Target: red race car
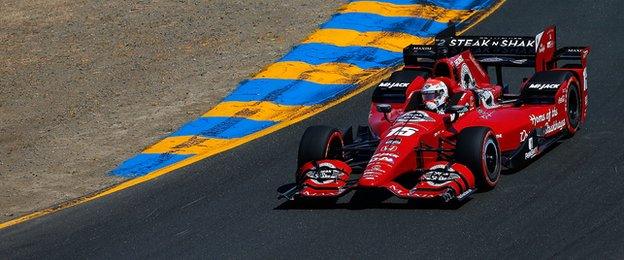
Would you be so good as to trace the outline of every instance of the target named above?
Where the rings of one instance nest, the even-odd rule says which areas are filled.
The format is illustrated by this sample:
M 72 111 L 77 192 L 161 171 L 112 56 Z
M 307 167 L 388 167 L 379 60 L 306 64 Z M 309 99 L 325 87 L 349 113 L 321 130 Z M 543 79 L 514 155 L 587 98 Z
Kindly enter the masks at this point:
M 525 164 L 559 141 L 574 135 L 585 121 L 587 113 L 587 63 L 588 47 L 567 47 L 556 50 L 554 25 L 535 37 L 483 36 L 456 36 L 454 26 L 437 35 L 434 45 L 410 45 L 404 49 L 404 67 L 374 89 L 367 126 L 360 126 L 354 134 L 351 128 L 343 131 L 327 126 L 312 126 L 306 130 L 300 142 L 296 183 L 281 188 L 279 198 L 298 199 L 336 198 L 354 189 L 386 189 L 398 197 L 408 199 L 436 199 L 446 202 L 463 200 L 477 190 L 489 190 L 497 185 L 503 167 L 510 169 Z M 512 94 L 502 80 L 503 67 L 528 67 L 536 69 L 531 78 L 524 78 L 516 94 Z M 487 70 L 496 71 L 496 82 L 492 83 Z

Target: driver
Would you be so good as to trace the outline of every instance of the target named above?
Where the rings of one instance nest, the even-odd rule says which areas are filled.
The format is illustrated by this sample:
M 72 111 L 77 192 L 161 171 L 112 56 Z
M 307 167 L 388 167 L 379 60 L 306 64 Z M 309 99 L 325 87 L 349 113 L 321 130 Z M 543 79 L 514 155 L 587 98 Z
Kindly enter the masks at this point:
M 428 110 L 434 111 L 440 114 L 444 114 L 446 108 L 446 104 L 449 97 L 448 88 L 445 83 L 441 81 L 436 79 L 430 78 L 425 83 L 421 91 L 423 101 Z

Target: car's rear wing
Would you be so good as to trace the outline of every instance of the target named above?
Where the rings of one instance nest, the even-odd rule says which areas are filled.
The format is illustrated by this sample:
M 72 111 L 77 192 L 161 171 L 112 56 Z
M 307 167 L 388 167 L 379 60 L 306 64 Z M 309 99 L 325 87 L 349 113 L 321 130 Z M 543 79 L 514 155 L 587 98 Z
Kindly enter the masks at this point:
M 550 26 L 536 36 L 455 36 L 455 26 L 451 25 L 436 36 L 434 44 L 430 45 L 408 45 L 403 51 L 405 65 L 421 65 L 425 66 L 433 64 L 437 59 L 456 55 L 469 49 L 474 56 L 483 66 L 506 67 L 535 67 L 536 71 L 548 70 L 557 67 L 557 60 L 579 60 L 584 67 L 586 55 L 589 51 L 589 47 L 566 47 L 556 51 L 556 30 L 554 26 Z
M 587 55 L 589 54 L 590 48 L 586 46 L 581 47 L 564 47 L 557 50 L 554 55 L 554 61 L 577 61 L 577 64 L 571 63 L 573 64 L 567 64 L 564 66 L 579 66 L 583 68 L 587 67 Z

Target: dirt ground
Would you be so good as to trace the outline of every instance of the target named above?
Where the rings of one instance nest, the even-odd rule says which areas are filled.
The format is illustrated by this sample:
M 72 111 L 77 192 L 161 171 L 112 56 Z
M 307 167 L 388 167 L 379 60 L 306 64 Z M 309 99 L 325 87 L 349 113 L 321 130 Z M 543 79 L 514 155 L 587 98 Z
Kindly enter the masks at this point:
M 0 221 L 8 219 L 101 189 L 123 180 L 108 174 L 117 164 L 209 109 L 241 81 L 281 56 L 329 17 L 344 1 L 308 0 L 282 0 L 278 1 L 256 0 L 138 0 L 134 1 L 64 0 L 6 0 L 0 2 Z

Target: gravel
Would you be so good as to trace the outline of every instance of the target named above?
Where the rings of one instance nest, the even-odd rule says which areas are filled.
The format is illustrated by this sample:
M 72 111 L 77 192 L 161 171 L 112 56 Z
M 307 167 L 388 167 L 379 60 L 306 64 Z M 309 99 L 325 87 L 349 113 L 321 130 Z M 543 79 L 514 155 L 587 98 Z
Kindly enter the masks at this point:
M 0 2 L 0 111 L 0 221 L 108 187 L 124 179 L 107 175 L 116 165 L 174 130 L 183 123 L 197 117 L 214 105 L 240 82 L 281 56 L 329 17 L 344 1 L 302 0 L 260 1 L 244 0 L 172 1 L 143 1 L 9 0 Z

